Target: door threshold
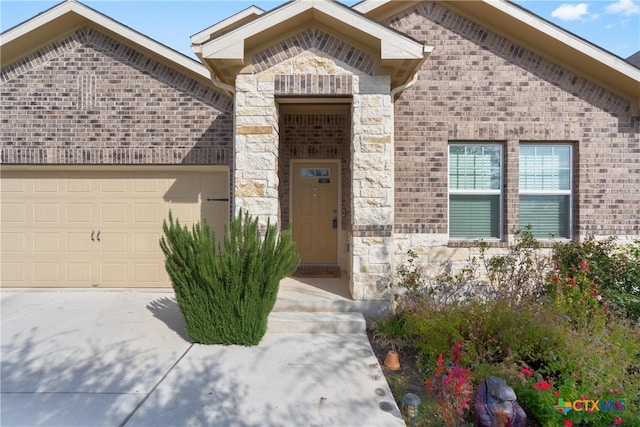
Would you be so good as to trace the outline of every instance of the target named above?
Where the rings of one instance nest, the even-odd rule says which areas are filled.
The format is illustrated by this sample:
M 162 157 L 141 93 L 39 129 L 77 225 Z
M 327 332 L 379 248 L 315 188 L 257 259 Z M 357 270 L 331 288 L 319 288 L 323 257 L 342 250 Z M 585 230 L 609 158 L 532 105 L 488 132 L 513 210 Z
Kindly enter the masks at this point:
M 309 278 L 313 277 L 318 278 L 341 278 L 341 269 L 339 265 L 335 264 L 301 264 L 293 275 L 293 277 L 302 277 Z

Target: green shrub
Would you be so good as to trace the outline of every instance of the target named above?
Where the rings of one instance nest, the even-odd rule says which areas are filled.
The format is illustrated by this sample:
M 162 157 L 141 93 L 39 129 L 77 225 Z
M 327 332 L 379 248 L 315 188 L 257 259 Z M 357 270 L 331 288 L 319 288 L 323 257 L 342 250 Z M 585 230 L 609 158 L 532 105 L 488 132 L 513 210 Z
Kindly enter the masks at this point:
M 530 419 L 542 426 L 572 425 L 577 426 L 608 426 L 620 423 L 640 427 L 640 322 L 634 322 L 635 299 L 640 285 L 640 242 L 622 247 L 613 244 L 613 238 L 599 243 L 591 239 L 559 245 L 554 250 L 556 269 L 550 269 L 549 257 L 525 231 L 509 249 L 508 254 L 490 258 L 482 246 L 479 260 L 472 257 L 460 271 L 449 271 L 430 282 L 416 266 L 415 254 L 409 252 L 410 262 L 399 270 L 397 286 L 405 286 L 409 291 L 399 295 L 397 319 L 386 326 L 401 325 L 403 342 L 419 351 L 418 360 L 425 374 L 437 371 L 439 353 L 446 353 L 455 343 L 462 342 L 461 363 L 471 368 L 473 381 L 477 384 L 489 375 L 501 376 L 515 389 L 518 399 Z M 573 411 L 563 414 L 554 408 L 559 397 L 568 402 L 583 399 L 624 402 L 625 410 Z M 606 305 L 600 302 L 599 294 L 615 306 L 614 295 L 620 295 L 622 311 L 605 309 Z M 476 291 L 473 285 L 489 289 Z
M 374 331 L 373 332 L 376 341 L 385 347 L 389 347 L 395 351 L 402 349 L 404 346 L 406 341 L 405 336 L 405 316 L 396 313 L 389 316 L 376 322 Z
M 222 247 L 216 248 L 215 234 L 206 223 L 194 225 L 190 230 L 173 219 L 171 213 L 163 225 L 165 237 L 159 241 L 165 257 L 165 265 L 173 286 L 178 304 L 184 318 L 189 341 L 206 344 L 226 344 L 257 345 L 267 331 L 268 316 L 275 304 L 280 280 L 295 270 L 300 262 L 289 232 L 279 233 L 275 225 L 267 224 L 264 236 L 261 236 L 258 220 L 240 212 L 231 222 L 226 231 Z
M 530 417 L 536 420 L 543 426 L 561 426 L 564 419 L 572 421 L 574 425 L 589 426 L 608 426 L 613 424 L 616 417 L 625 425 L 640 425 L 639 408 L 640 377 L 634 373 L 634 366 L 638 366 L 640 351 L 640 336 L 637 329 L 620 318 L 612 318 L 606 326 L 576 329 L 573 322 L 557 320 L 557 325 L 567 336 L 551 351 L 542 352 L 536 363 L 538 368 L 521 360 L 510 361 L 499 366 L 497 375 L 507 379 L 513 385 L 520 403 Z M 560 397 L 566 402 L 581 400 L 624 402 L 625 411 L 569 411 L 566 415 L 555 411 L 555 404 Z
M 488 244 L 479 241 L 480 253 L 480 260 L 485 270 L 487 279 L 493 292 L 492 299 L 501 299 L 515 305 L 525 302 L 534 300 L 540 296 L 544 290 L 547 276 L 551 271 L 551 258 L 541 250 L 541 244 L 534 236 L 530 227 L 520 230 L 515 233 L 514 241 L 509 244 L 508 250 L 505 255 L 487 255 Z
M 636 241 L 632 244 L 620 245 L 616 242 L 616 238 L 612 237 L 602 240 L 596 240 L 592 235 L 585 240 L 566 243 L 559 243 L 554 246 L 554 256 L 559 274 L 565 274 L 572 278 L 575 273 L 583 272 L 587 275 L 588 279 L 595 283 L 606 304 L 615 311 L 622 311 L 630 320 L 637 321 L 640 317 L 640 241 Z M 585 272 L 585 262 L 588 267 Z

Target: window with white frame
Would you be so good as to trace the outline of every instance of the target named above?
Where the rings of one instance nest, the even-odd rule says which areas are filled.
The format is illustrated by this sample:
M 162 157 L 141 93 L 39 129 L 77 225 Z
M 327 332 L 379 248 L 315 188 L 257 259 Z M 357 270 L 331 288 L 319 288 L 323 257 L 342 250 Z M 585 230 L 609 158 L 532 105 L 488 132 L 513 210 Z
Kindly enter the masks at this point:
M 572 146 L 568 144 L 527 144 L 520 145 L 519 176 L 519 203 L 520 207 L 519 216 L 521 229 L 530 226 L 533 234 L 539 238 L 571 238 L 572 220 L 572 192 L 573 172 L 572 168 L 573 160 Z
M 500 239 L 502 235 L 502 164 L 503 160 L 502 145 L 498 144 L 466 143 L 451 143 L 449 147 L 449 238 L 454 239 Z

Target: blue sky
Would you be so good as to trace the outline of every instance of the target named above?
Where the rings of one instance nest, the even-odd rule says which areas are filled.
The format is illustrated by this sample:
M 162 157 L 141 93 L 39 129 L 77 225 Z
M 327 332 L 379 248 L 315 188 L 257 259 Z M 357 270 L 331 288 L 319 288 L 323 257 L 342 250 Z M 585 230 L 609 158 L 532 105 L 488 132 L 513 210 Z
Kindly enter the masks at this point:
M 256 5 L 266 10 L 279 6 L 284 1 L 240 1 L 202 0 L 198 1 L 156 0 L 134 1 L 113 0 L 109 1 L 79 0 L 84 4 L 186 55 L 195 58 L 190 48 L 190 36 L 252 5 Z M 585 1 L 567 0 L 561 1 L 539 0 L 515 0 L 517 4 L 579 36 L 621 57 L 625 58 L 640 50 L 640 0 L 605 0 Z M 21 0 L 0 0 L 0 28 L 4 31 L 59 3 L 59 1 Z M 357 1 L 343 1 L 352 6 Z

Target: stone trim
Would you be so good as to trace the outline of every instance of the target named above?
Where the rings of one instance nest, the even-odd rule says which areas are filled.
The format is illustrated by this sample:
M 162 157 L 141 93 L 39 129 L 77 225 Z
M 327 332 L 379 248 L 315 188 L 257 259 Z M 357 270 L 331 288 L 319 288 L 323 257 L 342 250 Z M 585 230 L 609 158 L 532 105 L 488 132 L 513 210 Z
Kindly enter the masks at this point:
M 352 96 L 352 75 L 286 75 L 280 74 L 275 76 L 275 96 L 293 96 L 316 95 L 330 95 L 334 96 L 339 95 Z
M 342 62 L 358 70 L 365 74 L 373 75 L 374 65 L 374 60 L 372 56 L 319 29 L 308 29 L 288 39 L 274 45 L 253 56 L 253 72 L 257 74 L 262 72 L 279 64 L 283 61 L 296 56 L 306 51 L 313 50 L 322 52 L 329 56 Z
M 270 135 L 273 131 L 273 126 L 238 126 L 236 129 L 236 135 Z

